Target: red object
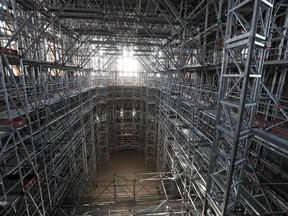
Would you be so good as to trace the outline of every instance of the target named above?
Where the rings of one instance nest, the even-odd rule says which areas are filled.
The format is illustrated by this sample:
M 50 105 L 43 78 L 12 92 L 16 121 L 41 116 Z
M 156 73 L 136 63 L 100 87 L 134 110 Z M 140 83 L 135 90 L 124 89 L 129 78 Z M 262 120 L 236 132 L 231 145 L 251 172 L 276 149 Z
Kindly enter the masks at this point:
M 257 119 L 264 120 L 265 119 L 265 115 L 261 114 L 256 114 L 255 117 Z
M 37 179 L 36 175 L 31 175 L 33 176 L 29 175 L 31 176 L 27 176 L 27 180 L 25 182 L 23 186 L 23 189 L 27 190 L 28 189 L 32 186 L 32 185 Z
M 256 119 L 254 121 L 254 126 L 259 127 L 265 127 L 265 121 Z
M 0 119 L 0 124 L 9 125 L 10 125 L 11 123 L 12 127 L 16 128 L 21 127 L 27 123 L 27 119 L 25 118 L 15 118 L 10 121 L 9 119 Z
M 20 127 L 26 124 L 27 122 L 26 118 L 21 118 L 17 119 L 13 119 L 12 121 L 12 125 L 15 129 L 16 128 Z
M 9 55 L 18 56 L 18 51 L 16 50 L 14 50 L 10 48 L 6 48 L 6 51 L 5 49 L 4 54 Z M 0 50 L 4 48 L 0 46 Z
M 278 126 L 288 127 L 288 122 L 280 123 L 284 121 L 281 119 L 277 119 L 275 118 L 271 121 L 275 124 L 277 124 L 282 123 Z
M 265 119 L 265 115 L 261 114 L 256 114 L 254 120 L 254 126 L 259 127 L 264 127 L 266 126 Z
M 286 139 L 288 138 L 288 129 L 283 127 L 279 127 L 277 126 L 272 128 L 271 127 L 271 131 L 280 136 Z

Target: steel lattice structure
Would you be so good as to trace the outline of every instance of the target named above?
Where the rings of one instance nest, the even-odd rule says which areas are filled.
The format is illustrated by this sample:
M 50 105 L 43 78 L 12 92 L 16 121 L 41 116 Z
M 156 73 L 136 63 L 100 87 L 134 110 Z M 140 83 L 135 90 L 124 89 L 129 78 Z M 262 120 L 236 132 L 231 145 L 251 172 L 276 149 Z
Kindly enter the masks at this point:
M 108 214 L 213 215 L 288 215 L 287 195 L 288 169 L 288 119 L 287 50 L 288 6 L 285 0 L 197 0 L 121 0 L 83 0 L 79 1 L 71 0 L 1 0 L 0 8 L 0 215 L 77 215 L 90 211 L 96 214 Z M 98 182 L 97 177 L 107 166 L 113 156 L 124 150 L 144 152 L 147 167 L 155 167 L 155 171 L 129 181 L 122 176 L 115 176 L 112 182 Z M 128 211 L 121 209 L 113 210 L 104 202 L 122 202 L 133 203 Z M 144 182 L 153 182 L 157 187 L 157 191 L 152 191 Z M 128 189 L 124 195 L 118 192 L 124 184 Z M 131 70 L 127 68 L 137 62 Z

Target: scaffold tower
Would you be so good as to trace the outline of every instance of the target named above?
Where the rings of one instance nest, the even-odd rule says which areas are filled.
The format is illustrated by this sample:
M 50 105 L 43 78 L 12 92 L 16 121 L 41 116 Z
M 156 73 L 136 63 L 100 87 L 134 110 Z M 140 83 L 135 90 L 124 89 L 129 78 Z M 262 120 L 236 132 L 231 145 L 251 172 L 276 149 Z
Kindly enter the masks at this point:
M 8 216 L 41 215 L 177 215 L 181 216 L 276 215 L 288 215 L 288 24 L 288 2 L 283 0 L 132 0 L 1 0 L 0 8 L 0 215 Z M 115 174 L 109 180 L 101 178 L 112 164 L 113 159 L 124 153 L 143 155 L 147 173 L 129 173 L 129 177 Z

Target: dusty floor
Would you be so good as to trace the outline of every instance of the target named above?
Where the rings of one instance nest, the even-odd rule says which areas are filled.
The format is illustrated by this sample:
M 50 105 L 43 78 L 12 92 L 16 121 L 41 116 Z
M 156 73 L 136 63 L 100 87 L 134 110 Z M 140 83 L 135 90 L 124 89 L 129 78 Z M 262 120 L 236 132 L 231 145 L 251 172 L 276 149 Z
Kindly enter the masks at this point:
M 112 157 L 106 169 L 103 170 L 98 176 L 95 183 L 95 186 L 92 190 L 92 198 L 96 201 L 118 202 L 125 201 L 132 201 L 142 199 L 149 199 L 149 197 L 157 195 L 157 186 L 159 182 L 153 179 L 155 170 L 151 168 L 146 168 L 145 159 L 143 154 L 135 151 L 126 150 L 118 153 Z
M 146 168 L 144 154 L 140 152 L 129 150 L 125 150 L 127 151 L 123 151 L 119 152 L 112 156 L 108 165 L 107 169 L 104 169 L 100 174 L 100 178 L 103 179 L 111 179 L 111 178 L 114 174 L 118 175 L 122 175 L 122 174 L 126 175 L 130 175 L 134 173 L 141 173 L 154 172 L 154 170 L 150 168 Z
M 89 215 L 98 216 L 102 215 L 119 216 L 135 215 L 136 212 L 142 215 L 151 215 L 151 212 L 156 215 L 161 213 L 166 212 L 166 199 L 163 193 L 159 192 L 158 188 L 161 188 L 161 182 L 158 175 L 155 174 L 155 170 L 152 168 L 146 168 L 146 166 L 144 154 L 138 153 L 140 152 L 126 150 L 118 153 L 111 157 L 110 161 L 106 169 L 104 169 L 98 174 L 93 186 L 88 188 L 90 193 L 84 194 L 76 210 L 72 215 Z M 71 208 L 67 205 L 66 211 L 70 214 L 69 212 Z

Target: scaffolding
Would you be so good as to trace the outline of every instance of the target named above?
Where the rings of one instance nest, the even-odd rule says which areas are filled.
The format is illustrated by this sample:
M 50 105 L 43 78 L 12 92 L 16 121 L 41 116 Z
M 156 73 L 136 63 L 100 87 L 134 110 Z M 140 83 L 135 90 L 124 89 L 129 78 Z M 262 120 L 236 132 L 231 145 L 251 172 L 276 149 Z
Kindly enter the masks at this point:
M 121 1 L 88 0 L 74 1 L 30 0 L 12 1 L 2 0 L 0 6 L 0 215 L 74 215 L 98 208 L 100 203 L 121 201 L 134 204 L 132 213 L 120 208 L 113 211 L 106 206 L 98 211 L 118 214 L 217 215 L 243 214 L 258 215 L 288 215 L 287 195 L 288 167 L 288 127 L 287 43 L 288 13 L 286 0 L 230 0 L 216 1 L 162 0 Z M 155 173 L 146 174 L 131 181 L 117 175 L 112 182 L 97 182 L 96 176 L 104 170 L 112 157 L 122 151 L 144 152 L 147 167 L 155 167 Z M 154 181 L 158 190 L 152 192 L 143 186 L 146 181 Z M 123 184 L 127 190 L 123 192 Z

